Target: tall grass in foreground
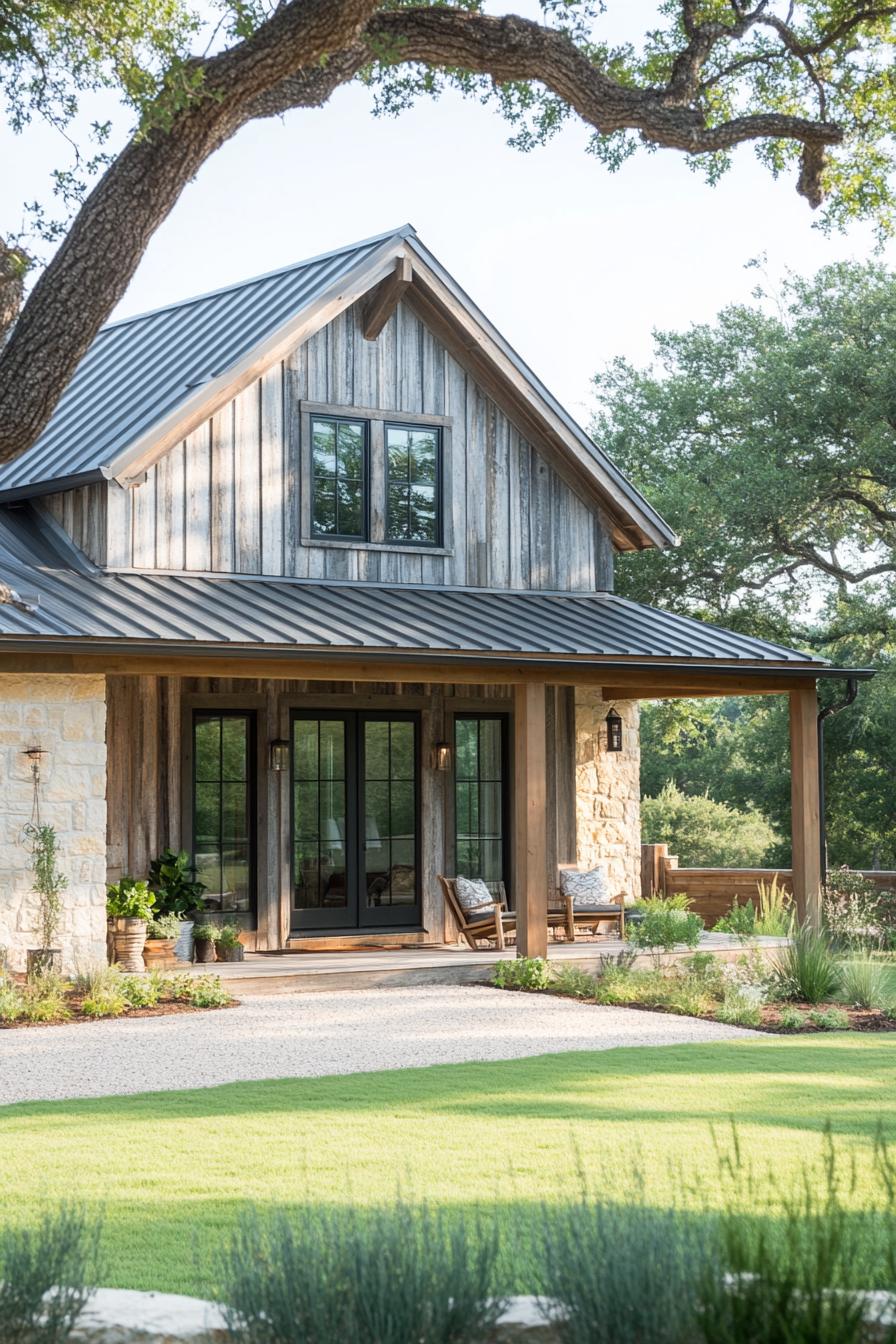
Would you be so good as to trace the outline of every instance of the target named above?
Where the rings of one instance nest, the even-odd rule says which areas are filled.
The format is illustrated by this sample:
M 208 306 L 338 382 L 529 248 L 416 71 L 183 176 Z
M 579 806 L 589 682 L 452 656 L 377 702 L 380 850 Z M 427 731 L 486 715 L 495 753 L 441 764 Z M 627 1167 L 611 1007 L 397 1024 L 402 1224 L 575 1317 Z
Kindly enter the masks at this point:
M 65 1344 L 98 1276 L 98 1226 L 77 1209 L 65 1206 L 55 1212 L 46 1213 L 30 1228 L 0 1227 L 0 1341 L 4 1344 Z
M 841 984 L 841 970 L 829 939 L 826 934 L 804 926 L 796 930 L 786 946 L 778 949 L 775 960 L 775 975 L 779 992 L 786 998 L 816 1004 L 832 998 Z

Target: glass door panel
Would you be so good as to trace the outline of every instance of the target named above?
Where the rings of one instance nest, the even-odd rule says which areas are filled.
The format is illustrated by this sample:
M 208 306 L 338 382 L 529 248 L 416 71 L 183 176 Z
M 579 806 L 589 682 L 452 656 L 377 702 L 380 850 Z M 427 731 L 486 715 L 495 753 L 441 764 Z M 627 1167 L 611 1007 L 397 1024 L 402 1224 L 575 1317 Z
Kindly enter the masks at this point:
M 472 715 L 455 717 L 455 830 L 456 868 L 459 875 L 482 878 L 494 892 L 499 882 L 508 882 L 507 838 L 506 745 L 506 719 L 499 716 Z
M 363 760 L 361 814 L 363 818 L 363 887 L 361 895 L 362 922 L 370 925 L 414 922 L 419 908 L 418 869 L 417 733 L 415 719 L 364 716 L 362 738 Z
M 352 785 L 351 745 L 353 736 L 348 716 L 325 718 L 296 716 L 293 721 L 292 779 L 293 843 L 293 926 L 314 928 L 345 927 L 355 923 Z

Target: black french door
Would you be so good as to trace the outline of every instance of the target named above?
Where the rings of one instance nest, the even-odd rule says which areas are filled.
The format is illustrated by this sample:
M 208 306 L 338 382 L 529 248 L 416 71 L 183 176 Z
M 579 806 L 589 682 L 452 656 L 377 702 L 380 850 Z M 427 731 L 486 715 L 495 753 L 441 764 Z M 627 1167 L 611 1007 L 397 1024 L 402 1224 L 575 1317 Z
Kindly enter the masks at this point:
M 314 930 L 415 926 L 420 924 L 420 834 L 418 716 L 410 713 L 325 712 L 293 711 L 291 733 L 292 928 Z

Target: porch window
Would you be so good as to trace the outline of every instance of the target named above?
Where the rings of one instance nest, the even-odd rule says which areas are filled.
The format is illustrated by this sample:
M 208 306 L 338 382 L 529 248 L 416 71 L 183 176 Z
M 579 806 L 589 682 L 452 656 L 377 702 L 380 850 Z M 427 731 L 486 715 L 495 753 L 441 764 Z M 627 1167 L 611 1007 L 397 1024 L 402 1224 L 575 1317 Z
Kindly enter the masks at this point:
M 362 420 L 314 416 L 311 421 L 312 459 L 312 531 L 315 536 L 351 540 L 367 540 L 367 489 L 368 424 Z
M 441 436 L 438 428 L 387 424 L 385 428 L 387 493 L 386 536 L 389 541 L 426 545 L 439 544 L 441 528 L 439 491 L 441 447 Z
M 254 716 L 251 712 L 200 710 L 193 714 L 193 844 L 197 878 L 206 885 L 205 901 L 208 907 L 216 912 L 231 913 L 250 911 L 254 904 L 254 819 L 255 811 L 254 743 L 255 731 Z
M 506 720 L 504 716 L 471 715 L 455 717 L 455 835 L 456 871 L 458 875 L 481 878 L 491 885 L 508 880 L 506 796 L 505 781 L 507 777 Z

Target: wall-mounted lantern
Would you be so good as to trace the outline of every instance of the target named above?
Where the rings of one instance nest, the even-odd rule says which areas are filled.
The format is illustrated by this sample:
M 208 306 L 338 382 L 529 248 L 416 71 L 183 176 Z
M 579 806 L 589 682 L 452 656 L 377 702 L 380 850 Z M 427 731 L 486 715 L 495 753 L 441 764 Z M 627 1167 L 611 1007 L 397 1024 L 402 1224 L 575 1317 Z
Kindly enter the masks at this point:
M 43 758 L 50 753 L 39 746 L 34 746 L 21 752 L 28 760 L 33 780 L 36 786 L 40 781 L 41 775 L 41 769 Z
M 270 757 L 269 761 L 271 770 L 278 773 L 286 772 L 289 767 L 289 741 L 282 739 L 270 741 Z
M 607 752 L 621 752 L 623 748 L 623 720 L 613 706 L 606 716 L 607 742 Z
M 431 765 L 434 770 L 441 771 L 448 771 L 451 767 L 451 758 L 452 754 L 450 744 L 446 742 L 438 742 L 433 745 L 431 752 Z

